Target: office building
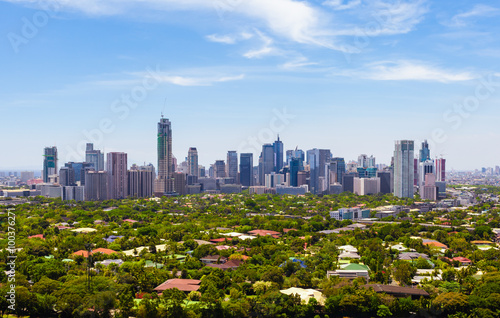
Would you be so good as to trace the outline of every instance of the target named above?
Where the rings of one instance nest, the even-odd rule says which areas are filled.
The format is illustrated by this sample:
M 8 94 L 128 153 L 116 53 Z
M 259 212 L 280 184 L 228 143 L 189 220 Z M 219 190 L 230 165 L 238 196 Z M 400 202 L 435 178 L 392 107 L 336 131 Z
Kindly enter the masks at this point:
M 384 171 L 379 171 L 377 172 L 377 176 L 380 180 L 380 192 L 384 194 L 388 194 L 393 193 L 393 187 L 392 172 L 391 170 L 388 170 Z
M 179 195 L 186 195 L 187 193 L 187 189 L 186 174 L 184 173 L 176 172 L 173 174 L 173 178 L 174 192 L 178 194 Z
M 228 151 L 227 156 L 226 173 L 226 177 L 233 178 L 235 182 L 233 183 L 237 183 L 238 177 L 238 156 L 236 151 Z
M 197 148 L 193 147 L 190 147 L 188 153 L 187 162 L 188 168 L 188 172 L 187 170 L 188 175 L 199 177 L 199 172 L 198 153 Z
M 438 197 L 438 188 L 436 185 L 436 176 L 432 173 L 427 173 L 425 176 L 425 181 L 421 188 L 420 189 L 420 195 L 423 200 L 426 200 L 437 201 Z
M 225 178 L 226 176 L 226 165 L 224 161 L 225 160 L 216 160 L 215 164 L 214 165 L 214 178 Z
M 59 184 L 62 186 L 74 186 L 76 185 L 75 180 L 75 172 L 73 168 L 65 166 L 66 167 L 62 167 L 59 171 Z
M 153 189 L 155 177 L 154 174 L 154 167 L 152 170 L 150 166 L 141 166 L 133 165 L 128 172 L 128 196 L 131 197 L 141 198 L 145 198 L 153 196 Z
M 440 158 L 435 160 L 436 182 L 446 182 L 446 159 Z
M 87 143 L 86 146 L 85 158 L 85 162 L 90 163 L 90 164 L 95 171 L 104 171 L 105 169 L 104 158 L 104 154 L 100 150 L 94 149 L 94 147 L 93 143 Z
M 172 153 L 172 133 L 171 122 L 162 116 L 158 124 L 157 143 L 157 148 L 158 166 L 157 164 L 158 174 L 155 181 L 154 192 L 156 196 L 161 196 L 173 192 L 173 184 L 172 175 L 175 169 L 176 163 L 174 160 Z
M 396 141 L 395 145 L 394 158 L 394 195 L 401 198 L 413 198 L 414 194 L 414 141 L 406 140 L 399 141 Z
M 325 183 L 325 181 L 329 179 L 329 171 L 327 163 L 329 163 L 331 158 L 330 150 L 322 149 L 313 149 L 307 151 L 307 162 L 310 167 L 310 172 L 309 191 L 314 194 L 320 194 L 324 191 L 328 189 Z
M 332 184 L 336 182 L 342 184 L 344 175 L 346 170 L 346 166 L 344 158 L 335 157 L 330 160 L 330 173 L 334 175 L 332 176 L 335 178 L 330 178 L 330 184 Z
M 435 173 L 434 166 L 434 161 L 429 159 L 428 160 L 422 161 L 419 164 L 419 172 L 418 170 L 419 181 L 418 185 L 419 187 L 423 187 L 425 183 L 425 178 L 426 178 L 428 174 L 433 174 Z
M 57 148 L 55 147 L 48 147 L 44 148 L 44 158 L 43 165 L 42 178 L 44 183 L 49 183 L 51 179 L 51 175 L 53 179 L 54 177 L 52 176 L 57 176 L 58 170 L 57 172 L 58 166 L 58 159 Z
M 274 172 L 276 173 L 280 173 L 280 172 L 283 167 L 283 163 L 284 157 L 283 158 L 284 151 L 283 144 L 278 135 L 277 139 L 273 144 L 273 149 L 274 155 L 273 160 Z
M 262 151 L 260 156 L 259 159 L 259 184 L 264 186 L 265 182 L 265 175 L 270 173 L 274 171 L 274 146 L 271 144 L 264 144 L 262 147 Z
M 65 168 L 66 166 L 74 171 L 74 184 L 77 184 L 82 186 L 85 185 L 85 170 L 96 170 L 94 169 L 94 165 L 93 163 L 83 162 L 70 162 L 65 164 Z M 97 171 L 103 171 L 104 169 L 100 170 Z
M 242 186 L 249 187 L 253 185 L 253 154 L 251 153 L 244 153 L 240 154 L 240 183 Z
M 305 161 L 305 155 L 304 151 L 297 148 L 294 150 L 287 150 L 286 153 L 286 164 L 289 166 L 292 158 L 296 158 L 300 160 L 300 165 L 303 166 L 303 164 Z
M 420 162 L 424 162 L 431 159 L 429 145 L 426 139 L 422 144 L 421 149 L 419 153 L 419 158 Z M 424 177 L 421 178 L 424 179 Z
M 108 175 L 106 171 L 102 171 L 86 170 L 85 173 L 85 184 L 84 188 L 85 198 L 86 201 L 102 201 L 108 199 L 108 192 L 107 187 L 108 179 Z
M 34 179 L 34 172 L 32 171 L 22 171 L 20 174 L 21 182 L 23 183 L 27 183 L 28 180 L 30 180 Z
M 360 195 L 371 195 L 375 194 L 380 193 L 380 178 L 361 178 L 357 177 L 353 179 L 354 192 L 355 194 Z
M 107 154 L 107 160 L 108 186 L 108 199 L 125 199 L 128 195 L 128 189 L 127 158 L 127 154 L 122 152 L 112 152 Z

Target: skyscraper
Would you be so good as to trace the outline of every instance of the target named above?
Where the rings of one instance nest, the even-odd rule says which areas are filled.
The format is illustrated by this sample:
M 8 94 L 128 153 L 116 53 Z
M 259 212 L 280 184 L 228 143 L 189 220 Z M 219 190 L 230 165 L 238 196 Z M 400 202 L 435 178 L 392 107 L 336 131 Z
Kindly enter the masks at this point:
M 75 172 L 73 168 L 65 166 L 66 167 L 62 167 L 59 171 L 59 184 L 62 186 L 75 186 Z
M 87 143 L 86 147 L 85 160 L 88 163 L 90 163 L 95 171 L 103 171 L 105 170 L 104 159 L 104 154 L 100 150 L 94 149 L 93 144 L 94 143 Z
M 436 177 L 436 181 L 439 182 L 445 182 L 446 180 L 446 159 L 442 158 L 438 158 L 440 159 L 436 159 L 435 163 Z
M 305 155 L 304 151 L 297 148 L 294 150 L 287 150 L 286 153 L 286 164 L 289 165 L 292 158 L 298 158 L 301 162 L 300 164 L 302 167 L 305 160 Z
M 42 174 L 43 182 L 47 183 L 50 182 L 50 176 L 58 175 L 56 174 L 58 173 L 57 168 L 58 164 L 57 163 L 58 160 L 57 155 L 57 149 L 54 145 L 54 147 L 48 147 L 44 148 L 44 154 L 43 169 Z
M 244 186 L 249 187 L 253 185 L 253 154 L 251 153 L 241 153 L 240 156 L 240 184 Z
M 270 173 L 275 170 L 274 169 L 274 146 L 271 144 L 264 144 L 262 147 L 262 151 L 260 156 L 259 159 L 259 183 L 261 186 L 265 184 L 265 175 Z
M 430 151 L 428 143 L 426 139 L 423 143 L 422 141 L 422 147 L 419 153 L 420 156 L 419 157 L 420 162 L 424 162 L 431 159 L 430 156 Z M 425 176 L 421 178 L 425 180 Z
M 188 175 L 199 177 L 199 173 L 198 154 L 197 149 L 194 147 L 190 147 L 192 148 L 189 148 L 187 160 L 188 166 Z
M 331 158 L 331 154 L 330 150 L 324 149 L 317 149 L 307 150 L 307 162 L 310 167 L 310 176 L 309 191 L 314 194 L 319 194 L 328 189 L 328 185 L 324 184 L 324 180 L 329 180 L 329 173 L 327 165 Z
M 107 200 L 108 191 L 107 190 L 108 174 L 104 171 L 100 171 L 87 170 L 85 173 L 85 185 L 84 190 L 85 200 L 90 201 L 100 201 Z
M 423 187 L 428 174 L 434 174 L 435 172 L 434 161 L 429 159 L 419 163 L 419 173 L 418 171 L 419 180 L 418 187 Z
M 214 178 L 222 178 L 226 177 L 225 164 L 224 160 L 216 160 L 215 164 L 214 165 Z
M 125 199 L 128 195 L 128 185 L 127 162 L 127 154 L 122 152 L 112 152 L 107 154 L 108 191 L 108 199 Z
M 161 196 L 167 193 L 173 192 L 173 183 L 172 176 L 174 171 L 172 151 L 172 135 L 171 122 L 162 116 L 158 125 L 157 142 L 158 166 L 158 173 L 157 178 L 155 181 L 155 187 L 154 191 L 157 196 Z
M 330 184 L 332 184 L 336 182 L 342 184 L 343 180 L 343 174 L 344 176 L 346 170 L 345 159 L 339 157 L 335 157 L 330 160 L 330 172 L 334 174 L 335 176 L 335 180 L 330 179 Z
M 154 168 L 151 166 L 141 166 L 133 165 L 128 172 L 128 196 L 140 198 L 150 197 L 153 195 L 154 173 Z
M 283 144 L 280 140 L 278 135 L 277 139 L 273 144 L 273 150 L 274 154 L 273 158 L 274 172 L 279 173 L 283 167 Z
M 394 155 L 394 195 L 401 198 L 413 198 L 414 194 L 414 141 L 406 140 L 402 140 L 400 141 L 396 141 Z
M 227 156 L 226 173 L 226 177 L 233 178 L 233 179 L 235 183 L 237 182 L 238 174 L 238 161 L 237 152 L 235 151 L 228 151 Z

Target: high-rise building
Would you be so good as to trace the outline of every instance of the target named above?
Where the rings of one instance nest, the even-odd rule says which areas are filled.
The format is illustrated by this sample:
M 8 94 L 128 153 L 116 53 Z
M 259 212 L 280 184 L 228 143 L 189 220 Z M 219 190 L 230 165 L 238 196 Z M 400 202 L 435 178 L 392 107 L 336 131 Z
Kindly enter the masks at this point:
M 107 172 L 103 171 L 99 171 L 87 170 L 85 173 L 85 183 L 84 192 L 86 201 L 102 201 L 108 199 L 108 193 L 107 188 L 108 176 Z
M 435 163 L 436 177 L 436 181 L 439 182 L 446 182 L 446 159 L 442 158 L 438 158 L 440 159 L 436 159 Z
M 104 154 L 100 150 L 94 149 L 94 147 L 93 143 L 87 143 L 86 145 L 85 160 L 86 162 L 91 164 L 91 165 L 95 171 L 103 171 L 105 170 L 104 159 Z
M 273 157 L 274 172 L 276 173 L 280 173 L 280 172 L 283 167 L 284 159 L 283 157 L 284 149 L 282 141 L 281 142 L 278 134 L 277 140 L 273 143 L 274 159 Z
M 377 176 L 380 180 L 380 192 L 384 194 L 388 194 L 393 193 L 393 188 L 392 171 L 390 170 L 387 170 L 383 171 L 379 171 L 377 172 Z
M 85 162 L 68 162 L 70 163 L 65 163 L 65 167 L 71 168 L 74 172 L 74 184 L 86 185 L 85 184 L 85 170 L 95 170 L 94 165 L 93 163 Z M 104 168 L 101 170 L 100 171 L 104 171 Z
M 396 141 L 394 155 L 394 195 L 401 198 L 413 198 L 414 194 L 414 141 L 406 140 L 402 140 L 400 141 Z
M 216 160 L 215 164 L 214 165 L 214 177 L 217 178 L 225 178 L 226 176 L 225 168 L 225 164 L 224 160 Z
M 287 150 L 286 153 L 286 164 L 289 165 L 292 158 L 298 158 L 300 161 L 300 166 L 303 166 L 303 164 L 305 160 L 305 155 L 304 151 L 296 148 L 295 150 Z
M 171 122 L 162 115 L 158 127 L 157 139 L 158 173 L 154 188 L 155 195 L 160 196 L 173 192 L 173 184 L 172 175 L 175 169 L 172 152 L 172 133 Z
M 425 175 L 425 180 L 423 185 L 421 186 L 420 191 L 420 195 L 423 200 L 427 200 L 436 201 L 438 198 L 438 188 L 436 185 L 436 178 L 435 174 L 431 173 L 429 173 Z
M 55 147 L 47 147 L 45 148 L 44 149 L 44 158 L 43 165 L 42 178 L 44 183 L 49 183 L 51 178 L 51 176 L 53 176 L 57 175 L 58 171 L 57 170 L 58 166 L 57 161 L 58 161 L 57 152 L 57 148 Z
M 335 157 L 330 160 L 330 172 L 335 174 L 335 180 L 330 179 L 330 183 L 332 184 L 335 182 L 342 184 L 343 179 L 343 175 L 344 175 L 346 170 L 346 166 L 344 158 Z
M 422 188 L 425 184 L 425 178 L 426 178 L 428 174 L 434 174 L 435 172 L 434 165 L 434 161 L 429 159 L 419 163 L 419 172 L 418 170 L 419 181 L 418 186 Z
M 199 172 L 198 153 L 197 148 L 193 147 L 189 148 L 187 160 L 188 166 L 188 175 L 199 177 Z
M 241 153 L 240 156 L 240 184 L 244 186 L 249 187 L 253 185 L 253 154 L 251 153 Z
M 25 183 L 29 180 L 35 179 L 34 178 L 34 172 L 32 171 L 23 171 L 20 173 L 21 181 L 21 182 Z
M 357 177 L 355 178 L 354 179 L 354 193 L 358 195 L 371 195 L 376 194 L 380 192 L 380 178 L 374 177 L 376 178 L 361 178 Z
M 108 184 L 108 199 L 125 199 L 128 195 L 128 185 L 127 162 L 127 154 L 122 152 L 112 152 L 107 154 L 107 162 Z
M 235 151 L 228 151 L 227 156 L 226 173 L 226 177 L 231 178 L 233 178 L 234 182 L 237 183 L 238 175 L 238 159 L 237 152 Z
M 429 145 L 426 139 L 423 143 L 422 141 L 422 146 L 420 151 L 419 154 L 419 158 L 420 162 L 424 162 L 431 159 Z M 421 178 L 425 180 L 425 176 Z
M 259 159 L 259 185 L 264 185 L 265 183 L 265 175 L 270 173 L 274 171 L 274 146 L 271 144 L 264 144 L 262 147 L 262 151 L 260 156 Z
M 76 185 L 75 180 L 75 172 L 73 168 L 65 166 L 66 167 L 62 167 L 59 171 L 59 184 L 62 186 L 74 186 Z
M 303 165 L 301 168 L 301 164 L 303 164 L 303 161 L 299 158 L 292 157 L 290 160 L 289 165 L 289 170 L 290 178 L 289 182 L 290 186 L 294 187 L 298 187 L 298 175 L 299 171 L 303 170 Z
M 319 180 L 329 180 L 329 171 L 327 171 L 327 165 L 331 158 L 331 154 L 330 150 L 322 149 L 313 149 L 307 151 L 307 162 L 310 167 L 310 174 L 309 191 L 314 194 L 319 194 L 328 189 L 327 185 L 323 182 Z
M 155 176 L 154 175 L 154 167 L 150 166 L 141 166 L 133 165 L 128 172 L 128 196 L 133 197 L 142 198 L 151 197 L 153 194 L 153 188 Z
M 179 195 L 186 195 L 187 193 L 187 188 L 186 175 L 185 173 L 175 172 L 173 175 L 174 192 L 178 194 Z

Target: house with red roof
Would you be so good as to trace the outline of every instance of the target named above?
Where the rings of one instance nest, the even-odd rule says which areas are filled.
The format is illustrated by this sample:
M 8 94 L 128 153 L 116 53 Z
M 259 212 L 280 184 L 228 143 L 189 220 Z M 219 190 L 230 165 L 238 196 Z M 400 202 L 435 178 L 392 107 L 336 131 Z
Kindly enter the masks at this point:
M 36 235 L 28 236 L 28 239 L 38 238 L 44 240 L 45 240 L 44 235 L 42 234 L 38 234 Z
M 160 294 L 164 291 L 168 289 L 171 289 L 176 288 L 181 291 L 188 293 L 192 291 L 198 291 L 200 287 L 201 281 L 202 280 L 186 279 L 170 279 L 159 285 L 153 290 Z
M 248 233 L 255 236 L 272 236 L 273 238 L 277 238 L 281 236 L 281 233 L 279 232 L 269 230 L 265 230 L 258 229 L 250 231 Z

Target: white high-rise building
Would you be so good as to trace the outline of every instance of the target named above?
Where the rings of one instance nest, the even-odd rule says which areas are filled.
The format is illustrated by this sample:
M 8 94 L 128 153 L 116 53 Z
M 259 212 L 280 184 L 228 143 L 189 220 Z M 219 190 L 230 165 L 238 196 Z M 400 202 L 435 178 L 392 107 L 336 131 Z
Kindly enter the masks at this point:
M 414 141 L 406 140 L 402 140 L 400 141 L 396 141 L 394 155 L 394 195 L 401 198 L 413 198 L 414 194 Z

